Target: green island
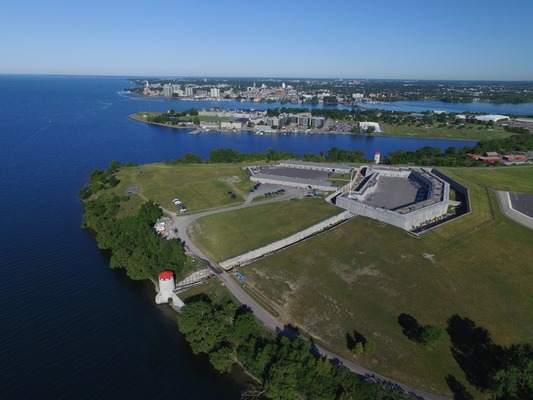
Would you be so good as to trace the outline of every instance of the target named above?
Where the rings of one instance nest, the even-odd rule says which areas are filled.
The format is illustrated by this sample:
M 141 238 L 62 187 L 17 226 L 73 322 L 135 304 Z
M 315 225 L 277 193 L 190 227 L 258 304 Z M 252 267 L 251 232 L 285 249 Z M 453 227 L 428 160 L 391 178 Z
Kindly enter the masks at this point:
M 457 398 L 523 399 L 533 395 L 533 269 L 533 231 L 509 219 L 502 213 L 494 190 L 533 193 L 533 168 L 529 166 L 465 168 L 456 165 L 485 165 L 467 158 L 463 151 L 438 152 L 426 150 L 391 155 L 383 161 L 392 164 L 436 165 L 445 158 L 438 170 L 469 189 L 472 212 L 416 237 L 392 226 L 362 217 L 357 218 L 238 269 L 246 278 L 245 291 L 299 336 L 269 333 L 215 278 L 180 294 L 185 302 L 177 321 L 194 353 L 206 353 L 215 369 L 224 373 L 239 364 L 253 379 L 248 395 L 279 399 L 305 398 L 328 399 L 393 399 L 408 395 L 392 391 L 388 386 L 362 381 L 347 369 L 316 353 L 315 345 L 387 377 L 424 391 Z M 207 162 L 192 154 L 165 163 L 138 166 L 113 162 L 107 170 L 93 170 L 89 182 L 79 193 L 85 204 L 84 226 L 94 231 L 99 247 L 112 251 L 111 268 L 124 268 L 131 279 L 155 279 L 161 270 L 173 270 L 179 280 L 200 268 L 195 256 L 186 255 L 182 241 L 163 239 L 152 230 L 154 223 L 165 214 L 180 212 L 171 199 L 178 196 L 187 204 L 187 214 L 229 208 L 224 212 L 199 218 L 189 227 L 190 238 L 214 260 L 222 260 L 280 238 L 335 213 L 334 207 L 315 198 L 261 202 L 249 208 L 230 210 L 244 204 L 254 184 L 241 168 L 249 162 L 271 164 L 288 156 L 271 150 L 263 154 L 245 155 L 230 149 L 214 150 Z M 505 139 L 478 143 L 472 151 L 491 150 L 495 146 L 532 150 L 531 136 L 523 133 Z M 355 157 L 354 153 L 333 148 L 311 157 L 312 161 Z

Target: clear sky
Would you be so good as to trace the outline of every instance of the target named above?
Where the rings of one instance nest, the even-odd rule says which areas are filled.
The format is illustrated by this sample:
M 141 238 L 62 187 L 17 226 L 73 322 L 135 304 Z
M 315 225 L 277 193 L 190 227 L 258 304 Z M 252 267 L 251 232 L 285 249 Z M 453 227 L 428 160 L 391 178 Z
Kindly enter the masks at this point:
M 155 0 L 151 1 L 125 0 L 2 0 L 0 10 L 0 73 L 118 75 L 139 76 L 202 76 L 433 79 L 533 80 L 533 0 L 320 0 L 270 0 L 266 1 L 248 0 Z

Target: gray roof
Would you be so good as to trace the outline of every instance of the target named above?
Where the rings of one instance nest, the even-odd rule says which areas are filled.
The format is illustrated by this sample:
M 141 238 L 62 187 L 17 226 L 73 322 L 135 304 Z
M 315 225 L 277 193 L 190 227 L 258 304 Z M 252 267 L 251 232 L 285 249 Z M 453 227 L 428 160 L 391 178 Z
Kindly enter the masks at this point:
M 318 168 L 339 169 L 345 169 L 349 170 L 354 168 L 356 167 L 344 164 L 327 163 L 311 162 L 292 160 L 287 160 L 282 162 L 282 164 L 289 166 L 289 165 L 302 166 L 314 167 Z

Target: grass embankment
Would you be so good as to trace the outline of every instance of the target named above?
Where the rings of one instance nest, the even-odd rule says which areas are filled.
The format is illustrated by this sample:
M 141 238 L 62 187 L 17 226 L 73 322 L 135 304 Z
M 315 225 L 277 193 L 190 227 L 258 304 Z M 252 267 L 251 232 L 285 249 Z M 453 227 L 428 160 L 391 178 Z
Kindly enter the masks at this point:
M 173 199 L 178 198 L 186 205 L 188 213 L 219 207 L 241 204 L 247 196 L 252 185 L 239 165 L 217 164 L 195 165 L 178 165 L 151 164 L 147 165 L 124 168 L 117 173 L 117 177 L 120 181 L 119 185 L 112 190 L 120 196 L 124 195 L 126 189 L 132 186 L 139 186 L 139 196 L 131 196 L 132 198 L 139 197 L 152 200 L 170 211 L 179 212 L 178 207 L 172 203 Z M 236 199 L 232 201 L 228 193 L 230 191 L 236 195 Z M 125 208 L 120 212 L 128 213 L 130 208 Z M 131 204 L 131 209 L 135 208 L 135 199 Z
M 175 125 L 151 122 L 147 120 L 150 117 L 155 117 L 162 114 L 161 112 L 137 112 L 139 113 L 130 114 L 131 118 L 137 121 L 155 124 L 158 125 L 171 127 L 178 128 L 183 128 L 178 125 Z M 175 121 L 190 122 L 194 117 L 198 117 L 201 122 L 224 122 L 232 120 L 230 117 L 206 116 L 197 115 L 199 116 L 188 116 L 174 117 Z M 145 118 L 144 116 L 148 116 Z
M 378 135 L 383 136 L 392 136 L 401 137 L 420 138 L 443 139 L 464 140 L 473 141 L 499 139 L 511 136 L 514 133 L 507 132 L 502 128 L 497 126 L 489 129 L 485 127 L 481 129 L 477 126 L 463 128 L 449 127 L 442 127 L 432 126 L 427 128 L 414 126 L 395 125 L 381 124 L 383 132 Z
M 444 172 L 469 187 L 471 192 L 472 213 L 424 234 L 421 238 L 416 238 L 396 228 L 364 218 L 359 217 L 331 231 L 243 268 L 249 290 L 260 292 L 262 298 L 268 298 L 284 322 L 293 324 L 342 356 L 353 358 L 347 346 L 347 335 L 354 336 L 354 330 L 377 343 L 376 355 L 358 356 L 356 362 L 394 379 L 427 391 L 451 395 L 445 379 L 450 375 L 456 378 L 476 397 L 484 397 L 468 383 L 461 365 L 454 359 L 451 349 L 452 343 L 448 337 L 432 351 L 411 341 L 402 333 L 397 317 L 402 313 L 411 314 L 421 325 L 430 324 L 447 328 L 453 315 L 470 319 L 475 326 L 487 329 L 495 344 L 503 345 L 533 341 L 533 267 L 533 232 L 505 218 L 500 212 L 494 195 L 484 187 L 475 184 L 471 180 L 497 186 L 506 179 L 514 190 L 531 188 L 531 169 L 510 169 L 502 170 L 448 169 Z M 474 354 L 465 354 L 466 361 L 482 365 L 483 361 Z
M 189 229 L 189 235 L 192 241 L 213 260 L 222 261 L 260 247 L 289 236 L 343 211 L 321 200 L 312 198 L 278 203 L 265 204 L 235 211 L 230 211 L 201 218 L 193 223 Z

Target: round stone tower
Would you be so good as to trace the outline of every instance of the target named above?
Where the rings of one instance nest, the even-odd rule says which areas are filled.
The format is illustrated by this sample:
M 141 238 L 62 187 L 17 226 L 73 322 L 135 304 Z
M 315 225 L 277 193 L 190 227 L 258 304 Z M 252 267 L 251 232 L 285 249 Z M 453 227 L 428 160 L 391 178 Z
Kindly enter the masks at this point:
M 159 292 L 156 296 L 156 303 L 159 304 L 167 303 L 171 301 L 173 305 L 181 307 L 185 304 L 182 301 L 174 292 L 175 287 L 174 274 L 172 271 L 163 271 L 159 273 Z

